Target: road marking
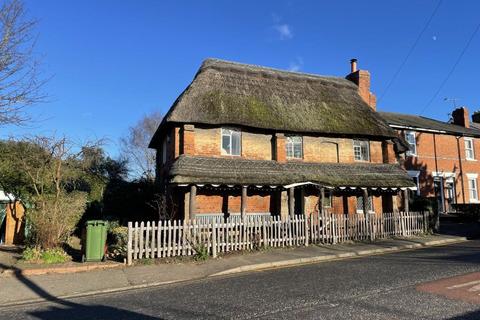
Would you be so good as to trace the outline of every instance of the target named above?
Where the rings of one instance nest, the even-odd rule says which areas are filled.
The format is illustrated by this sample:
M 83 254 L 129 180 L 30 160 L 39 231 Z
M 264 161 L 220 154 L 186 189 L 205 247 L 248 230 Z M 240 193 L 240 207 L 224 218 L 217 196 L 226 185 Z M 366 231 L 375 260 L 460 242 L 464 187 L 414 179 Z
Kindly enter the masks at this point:
M 472 281 L 460 284 L 454 285 L 446 288 L 449 289 L 455 289 L 469 286 L 477 284 L 480 284 L 480 280 L 475 280 L 477 281 Z

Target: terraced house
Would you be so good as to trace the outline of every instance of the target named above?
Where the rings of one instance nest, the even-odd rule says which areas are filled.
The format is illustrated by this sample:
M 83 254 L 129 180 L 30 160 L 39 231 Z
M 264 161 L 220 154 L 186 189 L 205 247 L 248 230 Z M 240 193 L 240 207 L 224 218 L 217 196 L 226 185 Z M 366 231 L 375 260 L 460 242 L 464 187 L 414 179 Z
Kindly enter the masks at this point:
M 445 122 L 420 116 L 395 113 L 380 113 L 385 120 L 406 139 L 410 147 L 405 156 L 404 166 L 417 185 L 416 195 L 437 200 L 439 212 L 454 211 L 453 204 L 480 203 L 478 186 L 480 169 L 480 113 L 473 114 L 471 122 L 467 107 L 456 108 L 452 113 L 452 118 L 450 122 Z
M 213 59 L 207 59 L 202 65 L 191 83 L 177 99 L 166 115 L 152 139 L 150 147 L 157 149 L 157 181 L 172 198 L 178 218 L 225 217 L 236 215 L 279 215 L 283 218 L 296 214 L 310 214 L 322 209 L 332 212 L 350 214 L 402 210 L 408 206 L 399 196 L 409 188 L 415 189 L 416 185 L 398 162 L 399 155 L 407 150 L 408 145 L 375 111 L 376 98 L 370 91 L 370 73 L 358 69 L 356 60 L 351 60 L 351 73 L 345 77 L 330 77 L 285 71 Z

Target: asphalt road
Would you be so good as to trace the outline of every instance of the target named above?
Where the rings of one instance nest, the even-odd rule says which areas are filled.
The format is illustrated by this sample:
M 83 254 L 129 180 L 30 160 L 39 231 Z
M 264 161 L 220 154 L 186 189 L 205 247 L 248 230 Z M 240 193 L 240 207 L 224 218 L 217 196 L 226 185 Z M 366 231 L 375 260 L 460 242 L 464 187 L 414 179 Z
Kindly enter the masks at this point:
M 480 319 L 480 306 L 459 300 L 450 300 L 442 296 L 416 290 L 417 285 L 434 280 L 480 271 L 480 241 L 476 240 L 465 243 L 385 255 L 338 261 L 238 275 L 233 277 L 211 279 L 147 289 L 79 298 L 12 308 L 0 309 L 0 319 L 193 319 L 210 318 L 247 319 L 258 318 L 277 319 Z

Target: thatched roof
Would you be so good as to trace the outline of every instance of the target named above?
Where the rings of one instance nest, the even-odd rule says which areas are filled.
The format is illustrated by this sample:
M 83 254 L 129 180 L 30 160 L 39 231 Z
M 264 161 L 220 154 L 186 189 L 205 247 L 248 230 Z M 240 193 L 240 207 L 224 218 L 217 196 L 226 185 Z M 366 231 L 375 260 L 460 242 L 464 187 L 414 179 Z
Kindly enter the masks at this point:
M 350 81 L 339 77 L 328 77 L 280 70 L 213 59 L 207 59 L 203 63 L 192 82 L 173 104 L 151 142 L 152 147 L 158 146 L 157 140 L 163 128 L 170 123 L 183 123 L 217 125 L 234 125 L 278 131 L 303 133 L 364 136 L 369 137 L 376 136 L 392 138 L 398 138 L 397 134 L 386 124 L 384 120 L 365 103 L 358 94 L 358 87 Z
M 415 185 L 412 180 L 403 169 L 396 165 L 390 164 L 356 163 L 315 163 L 295 162 L 279 163 L 275 161 L 207 157 L 181 155 L 173 164 L 170 173 L 170 182 L 180 184 L 197 183 L 201 184 L 266 185 L 285 185 L 304 182 L 310 182 L 332 187 L 346 186 L 351 187 L 414 187 Z
M 465 136 L 480 137 L 480 130 L 477 128 L 468 128 L 450 123 L 437 120 L 421 116 L 416 115 L 396 113 L 390 112 L 378 112 L 385 120 L 389 125 L 392 125 L 412 128 L 416 130 L 422 131 L 422 129 L 433 130 L 444 132 L 448 134 L 460 135 Z

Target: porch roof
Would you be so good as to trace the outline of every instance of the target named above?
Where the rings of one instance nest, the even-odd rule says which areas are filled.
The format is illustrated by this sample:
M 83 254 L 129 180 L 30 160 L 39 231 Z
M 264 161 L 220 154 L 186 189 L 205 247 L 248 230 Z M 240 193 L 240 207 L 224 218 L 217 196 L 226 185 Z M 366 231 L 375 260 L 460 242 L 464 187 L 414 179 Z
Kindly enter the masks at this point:
M 382 187 L 386 188 L 415 187 L 415 184 L 404 169 L 397 165 L 389 164 L 359 163 L 315 163 L 295 162 L 279 163 L 275 161 L 263 160 L 254 160 L 235 158 L 219 158 L 181 155 L 173 164 L 170 173 L 170 183 L 179 184 L 216 184 L 239 185 L 288 185 L 307 181 L 329 187 Z

